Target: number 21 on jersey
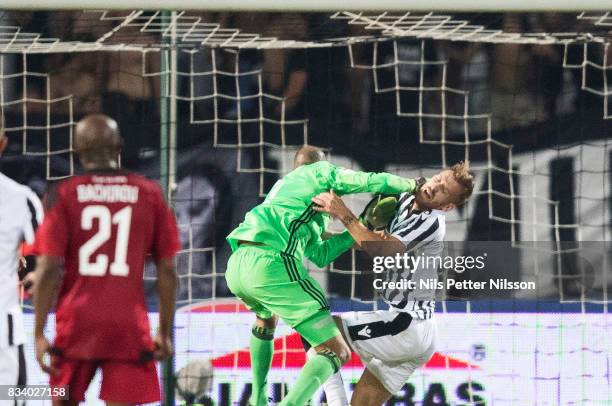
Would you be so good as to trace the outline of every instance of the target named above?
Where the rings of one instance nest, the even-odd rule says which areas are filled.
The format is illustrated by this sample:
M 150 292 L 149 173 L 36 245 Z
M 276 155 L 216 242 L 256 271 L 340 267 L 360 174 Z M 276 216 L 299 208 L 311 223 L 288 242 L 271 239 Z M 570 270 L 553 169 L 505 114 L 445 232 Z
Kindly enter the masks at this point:
M 94 220 L 98 220 L 98 231 L 86 242 L 79 248 L 79 274 L 87 276 L 104 276 L 108 269 L 111 275 L 118 276 L 127 276 L 129 272 L 129 267 L 127 263 L 127 251 L 130 231 L 132 210 L 132 206 L 127 206 L 117 212 L 113 215 L 108 207 L 100 205 L 91 205 L 84 208 L 81 215 L 81 226 L 82 230 L 90 230 L 93 228 Z M 114 262 L 109 265 L 109 256 L 105 254 L 99 254 L 92 258 L 92 255 L 106 242 L 111 238 L 112 232 L 112 225 L 117 225 L 117 234 L 115 244 L 115 249 Z

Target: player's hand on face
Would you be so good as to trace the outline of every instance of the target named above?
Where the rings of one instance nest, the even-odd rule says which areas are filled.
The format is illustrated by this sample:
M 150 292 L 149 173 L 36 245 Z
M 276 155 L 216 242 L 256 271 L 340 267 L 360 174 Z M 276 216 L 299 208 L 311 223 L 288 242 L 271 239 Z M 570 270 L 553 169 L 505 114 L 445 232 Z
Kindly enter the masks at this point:
M 158 333 L 154 339 L 154 352 L 153 352 L 155 360 L 164 360 L 171 356 L 173 352 L 172 342 L 169 336 Z
M 51 375 L 55 375 L 58 371 L 51 365 L 50 358 L 51 350 L 51 346 L 45 335 L 36 337 L 35 342 L 36 358 L 39 365 L 44 372 Z
M 311 200 L 318 206 L 313 207 L 314 211 L 322 212 L 330 214 L 333 218 L 341 218 L 345 216 L 351 212 L 346 206 L 340 197 L 332 190 L 328 192 L 321 193 L 315 197 Z

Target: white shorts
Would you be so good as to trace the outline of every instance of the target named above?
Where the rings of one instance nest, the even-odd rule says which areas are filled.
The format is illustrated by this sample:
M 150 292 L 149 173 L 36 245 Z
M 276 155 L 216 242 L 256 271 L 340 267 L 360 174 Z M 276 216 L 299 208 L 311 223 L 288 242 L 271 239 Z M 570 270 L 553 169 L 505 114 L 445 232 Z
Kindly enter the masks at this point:
M 23 345 L 15 345 L 17 346 L 0 347 L 0 385 L 26 385 L 26 371 L 24 351 Z M 14 406 L 16 403 L 14 400 L 0 400 L 0 406 Z M 22 404 L 20 401 L 16 404 Z
M 426 363 L 434 353 L 436 343 L 437 331 L 434 319 L 422 320 L 414 319 L 407 313 L 380 310 L 367 312 L 349 312 L 341 315 L 345 336 L 349 344 L 360 357 L 369 371 L 374 374 L 390 393 L 394 394 L 400 390 L 415 370 Z

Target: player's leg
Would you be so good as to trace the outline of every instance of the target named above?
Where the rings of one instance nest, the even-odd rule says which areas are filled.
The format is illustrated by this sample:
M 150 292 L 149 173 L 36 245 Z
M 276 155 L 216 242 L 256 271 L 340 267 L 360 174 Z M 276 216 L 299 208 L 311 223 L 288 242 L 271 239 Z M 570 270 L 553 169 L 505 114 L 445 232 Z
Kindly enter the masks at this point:
M 433 352 L 433 348 L 421 356 L 399 363 L 392 363 L 384 362 L 376 358 L 371 359 L 366 362 L 366 367 L 355 388 L 351 400 L 351 405 L 356 406 L 380 406 L 386 403 L 394 393 L 399 392 L 417 368 L 423 365 L 431 356 Z
M 67 388 L 68 392 L 68 399 L 63 399 L 55 398 L 52 402 L 54 406 L 72 406 L 77 405 L 85 400 L 85 394 L 88 387 L 95 374 L 97 367 L 95 362 L 79 360 L 68 360 L 60 355 L 53 355 L 51 358 L 52 365 L 59 373 L 51 375 L 49 383 L 52 388 Z
M 339 371 L 340 367 L 350 359 L 350 350 L 337 327 L 332 317 L 322 289 L 316 281 L 309 276 L 302 274 L 300 279 L 292 284 L 285 286 L 283 294 L 289 294 L 291 299 L 284 302 L 286 304 L 273 309 L 285 322 L 291 326 L 314 348 L 314 353 L 310 356 L 299 375 L 295 383 L 283 400 L 280 405 L 302 405 L 308 402 L 314 393 L 330 376 Z M 285 291 L 290 288 L 290 292 Z
M 366 368 L 363 373 L 354 389 L 351 399 L 351 406 L 378 406 L 382 405 L 390 399 L 392 395 L 385 387 L 375 375 Z
M 100 393 L 100 398 L 108 405 L 133 405 L 157 402 L 161 399 L 161 394 L 158 375 L 155 361 L 136 361 L 114 360 L 105 360 L 101 365 L 102 379 Z
M 359 405 L 360 406 L 381 405 L 391 398 L 392 393 L 381 383 L 379 379 L 366 368 L 355 389 L 350 404 L 353 406 Z M 333 406 L 347 406 L 349 403 L 346 394 L 341 374 L 338 372 L 331 376 L 323 385 L 326 395 L 328 405 Z M 347 332 L 347 327 L 354 318 L 349 314 L 345 316 L 346 323 L 341 316 L 334 316 L 334 319 L 346 342 L 350 345 L 354 344 Z M 361 322 L 372 323 L 380 321 L 372 311 L 372 317 L 362 318 Z M 355 351 L 360 352 L 361 350 L 357 344 Z M 364 356 L 363 358 L 367 363 L 368 357 Z M 306 342 L 305 348 L 309 347 Z
M 25 359 L 23 351 L 23 344 L 18 345 L 13 345 L 2 348 L 0 346 L 0 385 L 8 385 L 12 386 L 17 385 L 26 385 L 26 380 Z M 0 399 L 0 406 L 12 406 L 25 404 L 26 402 L 6 399 Z
M 348 361 L 351 352 L 339 333 L 337 335 L 314 347 L 315 354 L 310 357 L 301 371 L 294 385 L 279 405 L 282 406 L 294 406 L 306 404 L 312 397 L 316 391 L 329 377 L 338 372 L 341 366 Z M 302 335 L 304 330 L 299 331 Z
M 258 297 L 265 307 L 282 318 L 285 323 L 292 327 L 314 347 L 316 352 L 305 364 L 296 382 L 282 401 L 280 405 L 302 405 L 306 403 L 323 383 L 347 361 L 350 355 L 350 350 L 345 342 L 332 318 L 321 288 L 314 279 L 307 277 L 296 281 L 286 281 L 276 284 L 271 284 L 250 289 L 250 295 Z
M 370 371 L 367 366 L 368 364 L 377 362 L 377 360 L 372 359 L 369 354 L 365 357 L 363 343 L 353 341 L 349 333 L 349 326 L 367 325 L 369 323 L 380 323 L 382 320 L 378 317 L 380 313 L 376 312 L 364 312 L 360 315 L 361 312 L 351 312 L 340 316 L 336 316 L 335 320 L 340 330 L 345 338 L 352 348 L 362 356 L 362 360 L 366 363 L 366 368 L 363 373 L 354 389 L 351 399 L 351 406 L 379 406 L 384 404 L 391 398 L 392 394 L 381 382 L 379 378 Z M 368 347 L 372 351 L 372 346 Z M 387 343 L 389 346 L 393 343 Z
M 325 392 L 328 406 L 348 406 L 349 404 L 344 385 L 343 379 L 340 370 L 331 376 L 328 380 L 323 383 L 322 387 Z M 315 349 L 302 337 L 302 342 L 308 359 L 312 358 L 316 353 Z M 343 331 L 342 320 L 339 316 L 332 316 L 345 341 L 347 341 Z
M 347 360 L 350 353 L 331 316 L 323 291 L 315 280 L 309 277 L 303 266 L 290 256 L 284 256 L 279 252 L 269 247 L 261 246 L 245 246 L 235 251 L 228 262 L 226 277 L 230 290 L 241 299 L 263 319 L 260 309 L 270 311 L 268 318 L 276 314 L 317 348 L 317 355 L 307 362 L 294 386 L 280 404 L 287 405 L 300 405 L 306 403 L 322 383 Z
M 385 403 L 392 395 L 400 390 L 415 370 L 429 360 L 435 350 L 436 329 L 434 320 L 413 320 L 409 314 L 386 311 L 374 311 L 370 312 L 350 312 L 342 315 L 342 329 L 349 344 L 360 356 L 366 368 L 356 386 L 351 399 L 351 406 L 379 406 Z
M 252 392 L 249 404 L 256 406 L 263 406 L 267 405 L 268 393 L 267 376 L 271 365 L 273 354 L 273 340 L 278 318 L 255 298 L 249 293 L 249 287 L 261 284 L 262 274 L 274 269 L 270 264 L 274 262 L 274 254 L 268 250 L 256 247 L 242 246 L 233 253 L 229 260 L 225 276 L 230 291 L 245 304 L 245 306 L 255 313 L 256 319 L 251 331 L 250 348 L 250 354 L 253 378 L 252 383 Z
M 269 317 L 259 312 L 253 326 L 250 342 L 250 350 L 251 366 L 253 375 L 252 392 L 250 401 L 251 405 L 257 406 L 266 405 L 268 394 L 267 376 L 271 365 L 274 348 L 273 344 L 274 334 L 278 319 L 275 315 Z

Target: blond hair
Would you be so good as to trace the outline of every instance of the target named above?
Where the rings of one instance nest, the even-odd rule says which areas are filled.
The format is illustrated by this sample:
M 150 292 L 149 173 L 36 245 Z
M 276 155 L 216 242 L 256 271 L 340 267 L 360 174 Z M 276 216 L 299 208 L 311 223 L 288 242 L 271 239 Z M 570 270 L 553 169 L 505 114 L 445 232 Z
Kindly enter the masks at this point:
M 455 200 L 455 204 L 458 205 L 464 204 L 471 195 L 473 191 L 474 186 L 473 182 L 474 178 L 472 174 L 469 172 L 470 168 L 470 162 L 466 160 L 465 161 L 461 161 L 453 165 L 450 169 L 456 182 L 462 187 L 462 192 Z

